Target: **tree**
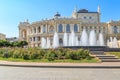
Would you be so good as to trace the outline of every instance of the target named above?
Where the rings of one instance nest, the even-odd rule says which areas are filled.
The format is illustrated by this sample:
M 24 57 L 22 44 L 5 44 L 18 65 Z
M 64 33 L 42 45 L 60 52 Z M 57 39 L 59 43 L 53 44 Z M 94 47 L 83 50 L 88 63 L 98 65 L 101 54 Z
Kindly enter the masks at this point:
M 0 47 L 6 47 L 10 46 L 10 42 L 9 42 L 5 40 L 0 40 Z
M 11 45 L 11 47 L 21 47 L 20 44 L 20 42 L 16 41 L 17 42 L 12 42 Z
M 28 45 L 28 42 L 26 41 L 21 41 L 19 45 L 23 48 L 24 46 Z
M 27 45 L 29 44 L 25 41 L 23 41 L 17 42 L 19 41 L 14 42 L 10 42 L 5 40 L 0 40 L 0 47 L 10 47 L 8 46 L 13 47 L 22 47 L 22 48 Z
M 1 41 L 3 42 L 3 46 L 6 47 L 10 46 L 10 42 L 9 42 L 5 40 Z
M 3 43 L 1 39 L 0 42 L 0 47 L 3 47 Z

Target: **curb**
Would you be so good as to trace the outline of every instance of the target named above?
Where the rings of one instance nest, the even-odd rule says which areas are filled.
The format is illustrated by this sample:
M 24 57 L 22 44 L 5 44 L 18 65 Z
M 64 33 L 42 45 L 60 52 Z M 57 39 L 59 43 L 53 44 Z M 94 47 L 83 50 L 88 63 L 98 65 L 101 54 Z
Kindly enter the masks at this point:
M 64 66 L 56 65 L 20 65 L 6 64 L 0 64 L 0 66 L 14 67 L 25 67 L 32 68 L 30 67 L 35 68 L 74 68 L 72 69 L 77 68 L 91 68 L 91 69 L 95 68 L 93 69 L 97 68 L 101 69 L 105 68 L 109 69 L 113 68 L 111 69 L 120 69 L 120 66 L 66 66 L 62 65 Z

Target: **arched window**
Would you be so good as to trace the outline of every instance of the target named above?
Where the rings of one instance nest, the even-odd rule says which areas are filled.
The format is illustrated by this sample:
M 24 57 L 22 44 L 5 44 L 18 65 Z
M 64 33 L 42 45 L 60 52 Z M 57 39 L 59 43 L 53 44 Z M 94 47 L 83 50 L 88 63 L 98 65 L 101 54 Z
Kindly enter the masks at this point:
M 70 25 L 68 23 L 66 26 L 66 32 L 70 32 Z
M 90 26 L 90 29 L 92 29 L 92 26 Z
M 78 32 L 78 28 L 77 24 L 74 24 L 74 32 Z
M 117 26 L 114 26 L 114 30 L 113 28 L 115 34 L 119 33 L 118 32 L 118 30 Z
M 37 38 L 39 42 L 41 38 L 40 37 L 39 35 Z
M 46 33 L 46 26 L 44 24 L 43 29 L 43 33 Z
M 33 41 L 35 41 L 35 37 L 33 37 Z
M 28 31 L 24 30 L 22 32 L 22 37 L 25 38 L 27 37 L 27 32 Z
M 41 31 L 40 25 L 38 28 L 38 33 L 42 32 Z
M 84 16 L 84 19 L 86 19 L 88 18 Z
M 89 18 L 90 19 L 92 19 L 91 15 Z
M 99 34 L 101 31 L 102 30 L 99 30 Z
M 63 28 L 62 24 L 59 24 L 58 28 L 58 32 L 63 32 Z
M 83 26 L 81 28 L 83 31 Z
M 36 33 L 36 28 L 34 28 L 34 33 Z
M 54 31 L 54 26 L 50 26 L 49 29 L 49 33 L 53 33 Z
M 60 37 L 59 42 L 60 46 L 64 45 L 63 44 L 63 39 L 61 38 Z

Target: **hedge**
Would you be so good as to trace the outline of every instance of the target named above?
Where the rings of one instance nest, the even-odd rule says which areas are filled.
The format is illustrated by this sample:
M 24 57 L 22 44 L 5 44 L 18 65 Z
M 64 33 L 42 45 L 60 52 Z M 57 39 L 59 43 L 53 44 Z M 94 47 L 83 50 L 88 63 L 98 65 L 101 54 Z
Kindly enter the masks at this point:
M 87 59 L 91 59 L 92 57 L 90 56 L 90 52 L 89 50 L 79 49 L 78 50 L 66 49 L 61 48 L 55 49 L 47 49 L 49 50 L 34 48 L 30 48 L 26 49 L 22 48 L 0 48 L 0 57 L 7 58 L 18 58 L 26 60 L 41 59 L 48 59 L 50 61 L 56 60 L 60 60 L 63 59 L 61 60 L 67 59 L 78 60 Z

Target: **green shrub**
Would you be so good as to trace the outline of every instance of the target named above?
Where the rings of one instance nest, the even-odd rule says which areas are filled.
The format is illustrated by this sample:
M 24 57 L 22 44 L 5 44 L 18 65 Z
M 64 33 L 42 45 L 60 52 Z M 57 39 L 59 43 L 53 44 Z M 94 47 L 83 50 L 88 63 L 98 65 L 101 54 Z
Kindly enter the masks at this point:
M 49 50 L 47 54 L 47 56 L 46 56 L 49 61 L 52 61 L 56 59 L 55 51 L 53 50 Z
M 89 56 L 86 57 L 87 60 L 90 60 L 95 57 Z
M 23 54 L 23 59 L 26 60 L 30 60 L 30 55 L 28 53 L 24 53 L 26 54 Z
M 20 58 L 25 60 L 36 59 L 48 59 L 49 61 L 65 59 L 80 60 L 84 59 L 88 59 L 89 60 L 93 58 L 94 57 L 92 57 L 88 54 L 90 54 L 90 51 L 89 50 L 79 49 L 80 50 L 65 49 L 61 48 L 57 49 L 43 50 L 45 49 L 31 48 L 26 49 L 22 48 L 11 48 L 5 49 L 7 48 L 1 48 L 0 51 L 0 57 L 10 58 L 8 57 L 16 58 Z
M 5 48 L 0 48 L 0 57 L 7 58 L 11 57 L 12 55 L 11 51 L 14 51 L 11 49 L 12 50 Z
M 4 54 L 6 50 L 4 49 L 0 49 L 0 57 L 3 57 L 3 53 Z
M 43 49 L 42 49 L 38 51 L 40 55 L 39 57 L 42 59 L 45 59 L 45 57 L 48 51 L 46 51 Z
M 21 55 L 19 50 L 15 50 L 13 53 L 13 58 L 21 58 Z
M 39 54 L 38 53 L 35 53 L 31 54 L 31 59 L 38 59 Z
M 67 51 L 65 54 L 65 59 L 70 59 L 70 55 L 69 57 L 70 54 L 70 51 Z
M 67 56 L 68 50 L 69 49 L 65 49 L 61 48 L 57 50 L 56 49 L 56 54 L 58 59 L 66 59 L 68 55 Z
M 86 57 L 86 54 L 83 49 L 79 49 L 77 52 L 78 56 L 80 60 L 83 59 L 87 58 Z
M 4 50 L 2 49 L 0 49 L 0 54 L 3 54 L 4 52 Z
M 46 53 L 45 54 L 45 50 L 41 50 L 36 48 L 34 49 L 30 49 L 28 53 L 31 54 L 30 57 L 30 59 L 43 59 Z M 47 52 L 47 51 L 46 50 L 46 52 Z
M 42 54 L 38 52 L 39 53 L 35 53 L 31 54 L 31 59 L 42 59 L 43 58 Z
M 56 59 L 61 60 L 59 59 L 63 59 L 63 53 L 62 55 L 61 51 L 57 50 L 55 52 Z
M 7 51 L 3 53 L 3 58 L 9 58 L 9 55 Z
M 12 57 L 13 55 L 14 50 L 13 49 L 9 50 L 11 49 L 8 50 L 9 57 Z
M 78 50 L 69 50 L 66 55 L 67 60 L 68 59 L 79 60 L 86 59 L 90 59 L 89 51 L 87 50 L 80 49 Z
M 77 54 L 72 52 L 69 54 L 70 58 L 70 59 L 77 60 Z

